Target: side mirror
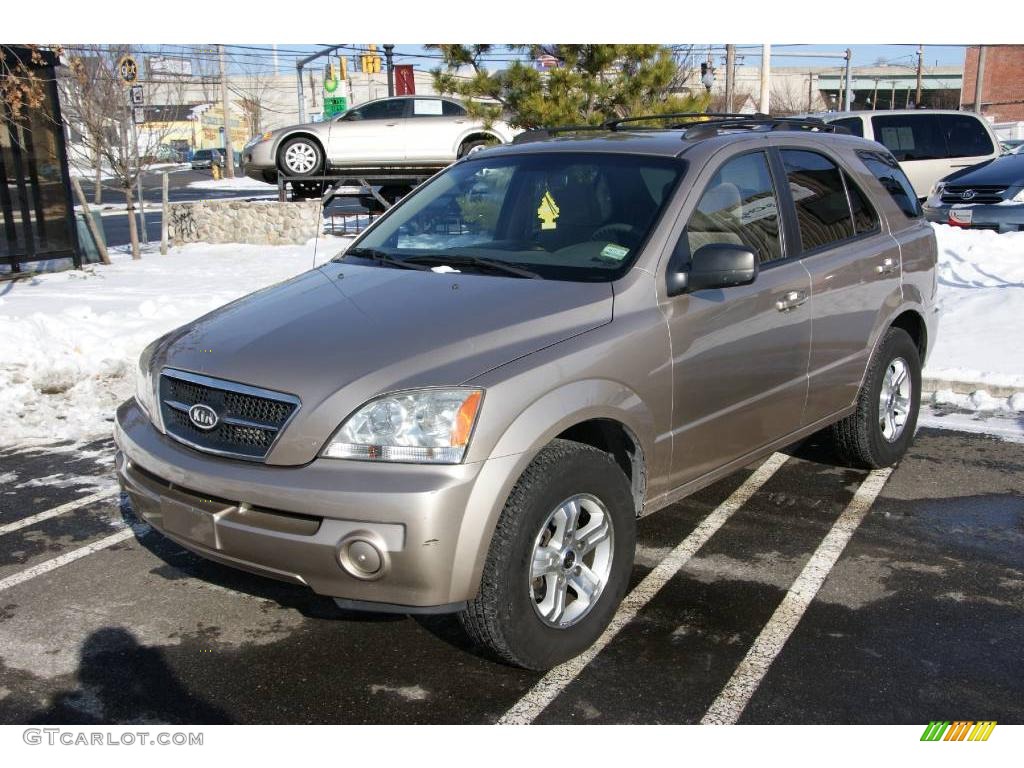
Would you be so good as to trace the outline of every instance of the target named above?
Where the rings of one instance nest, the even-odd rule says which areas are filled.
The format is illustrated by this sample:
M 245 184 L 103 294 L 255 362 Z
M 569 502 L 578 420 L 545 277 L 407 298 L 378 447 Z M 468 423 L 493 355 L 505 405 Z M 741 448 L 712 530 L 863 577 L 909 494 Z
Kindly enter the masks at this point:
M 694 253 L 686 270 L 670 272 L 668 276 L 668 294 L 672 296 L 692 291 L 748 285 L 754 282 L 758 273 L 758 261 L 756 253 L 748 246 L 726 243 L 712 243 L 703 246 Z

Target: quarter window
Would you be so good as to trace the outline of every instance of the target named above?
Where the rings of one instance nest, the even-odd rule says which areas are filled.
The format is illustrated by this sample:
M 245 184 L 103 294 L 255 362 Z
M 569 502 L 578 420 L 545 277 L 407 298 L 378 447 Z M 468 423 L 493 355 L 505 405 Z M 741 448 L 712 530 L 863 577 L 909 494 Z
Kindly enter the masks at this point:
M 748 246 L 757 253 L 760 264 L 781 258 L 782 252 L 779 234 L 779 207 L 766 155 L 762 152 L 754 152 L 731 159 L 718 170 L 710 181 L 687 225 L 685 236 L 691 255 L 702 246 L 713 243 L 727 243 Z
M 850 176 L 844 170 L 843 178 L 847 191 L 850 206 L 853 217 L 855 231 L 858 235 L 873 231 L 879 227 L 879 219 L 873 207 L 867 197 Z
M 449 117 L 464 116 L 467 114 L 467 110 L 462 105 L 446 100 L 443 103 L 443 116 Z
M 908 218 L 919 218 L 922 213 L 916 194 L 909 180 L 893 157 L 881 152 L 858 151 L 858 155 L 867 168 L 876 177 L 898 206 Z
M 815 152 L 799 150 L 782 150 L 782 156 L 788 182 L 795 206 L 803 251 L 816 250 L 849 238 L 856 233 L 840 170 L 831 160 Z

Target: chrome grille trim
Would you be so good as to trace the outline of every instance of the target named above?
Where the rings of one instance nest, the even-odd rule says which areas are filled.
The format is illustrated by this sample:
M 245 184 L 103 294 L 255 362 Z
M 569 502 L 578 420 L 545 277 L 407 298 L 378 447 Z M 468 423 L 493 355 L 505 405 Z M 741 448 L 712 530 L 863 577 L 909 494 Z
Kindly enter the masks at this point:
M 301 407 L 301 400 L 294 395 L 172 368 L 162 368 L 158 385 L 159 405 L 166 435 L 173 439 L 198 451 L 224 457 L 259 462 L 263 462 Z M 202 403 L 207 399 L 220 400 L 219 423 L 210 433 L 210 442 L 231 443 L 233 439 L 240 450 L 232 450 L 228 447 L 205 444 L 201 439 L 207 435 L 187 436 L 178 420 L 187 419 L 188 411 L 194 403 L 188 403 L 166 396 L 175 381 L 203 388 L 209 395 L 211 390 L 215 397 L 195 400 Z M 239 402 L 240 397 L 262 401 L 254 407 L 269 415 L 279 411 L 285 416 L 279 424 L 224 412 L 224 401 L 239 405 L 253 405 Z M 264 441 L 268 436 L 269 441 L 264 449 L 244 452 L 241 447 Z M 185 430 L 194 428 L 190 423 Z M 230 430 L 225 437 L 224 430 Z

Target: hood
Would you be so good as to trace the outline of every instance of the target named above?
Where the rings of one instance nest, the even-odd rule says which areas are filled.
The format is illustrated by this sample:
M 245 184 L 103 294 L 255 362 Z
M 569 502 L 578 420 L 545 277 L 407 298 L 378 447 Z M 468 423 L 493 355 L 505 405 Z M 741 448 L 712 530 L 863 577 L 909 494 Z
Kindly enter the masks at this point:
M 494 368 L 611 321 L 613 294 L 609 283 L 580 283 L 413 270 L 331 263 L 226 305 L 164 337 L 153 355 L 154 370 L 166 366 L 295 395 L 301 399 L 301 407 L 268 456 L 267 464 L 302 464 L 311 460 L 345 417 L 369 399 L 384 392 L 413 387 L 462 384 Z
M 960 185 L 996 186 L 1019 186 L 1024 185 L 1024 155 L 1007 155 L 958 171 L 944 178 L 942 182 Z

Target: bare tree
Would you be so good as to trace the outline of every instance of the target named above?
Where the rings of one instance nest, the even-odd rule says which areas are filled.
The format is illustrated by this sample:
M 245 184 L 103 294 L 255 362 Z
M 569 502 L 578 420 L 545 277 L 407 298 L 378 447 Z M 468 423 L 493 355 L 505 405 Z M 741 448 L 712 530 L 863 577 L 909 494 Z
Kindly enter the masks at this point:
M 239 76 L 235 77 L 229 87 L 232 95 L 236 97 L 249 138 L 259 135 L 263 129 L 264 114 L 268 91 L 271 83 L 269 77 L 256 66 L 241 66 Z
M 81 152 L 86 155 L 85 159 L 107 167 L 125 196 L 133 258 L 140 258 L 139 239 L 135 217 L 135 201 L 133 191 L 146 162 L 157 156 L 157 149 L 167 134 L 167 127 L 137 131 L 129 101 L 129 93 L 117 70 L 120 59 L 131 52 L 130 47 L 117 45 L 108 46 L 91 45 L 87 46 L 66 46 L 69 53 L 69 72 L 64 90 L 67 119 L 80 127 L 82 136 Z

